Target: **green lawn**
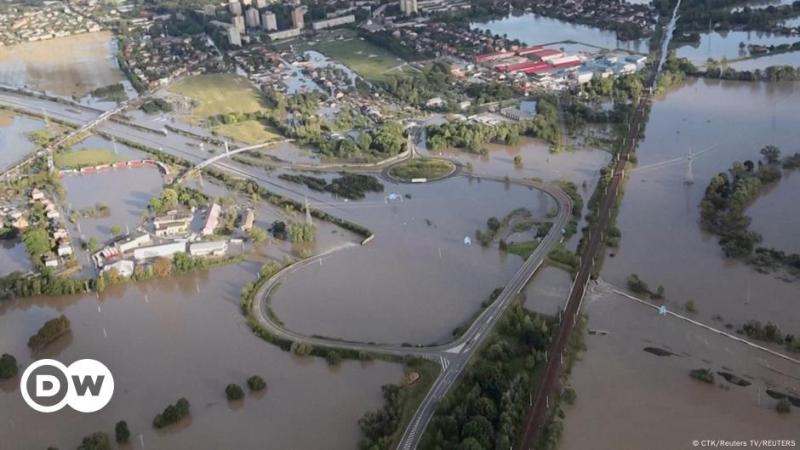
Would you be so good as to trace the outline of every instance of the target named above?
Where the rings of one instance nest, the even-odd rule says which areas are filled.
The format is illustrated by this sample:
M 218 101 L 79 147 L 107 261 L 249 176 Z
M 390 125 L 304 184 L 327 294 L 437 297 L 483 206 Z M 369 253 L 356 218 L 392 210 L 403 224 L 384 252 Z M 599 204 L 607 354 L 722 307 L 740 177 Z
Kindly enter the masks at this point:
M 93 148 L 63 152 L 59 152 L 54 155 L 54 163 L 56 167 L 63 168 L 78 168 L 103 164 L 107 164 L 123 160 L 118 155 L 114 154 L 111 150 L 99 148 Z
M 254 112 L 265 108 L 261 95 L 245 78 L 232 74 L 207 74 L 183 78 L 170 86 L 169 91 L 194 99 L 196 105 L 187 117 L 190 122 L 195 123 L 202 121 L 213 115 L 235 112 Z
M 409 180 L 416 178 L 436 179 L 450 174 L 456 168 L 451 162 L 439 159 L 426 159 L 424 160 L 414 160 L 396 166 L 391 169 L 391 175 L 402 179 Z
M 369 81 L 381 81 L 391 74 L 400 71 L 397 67 L 407 63 L 391 52 L 360 39 L 354 31 L 345 29 L 321 34 L 311 43 L 295 43 L 296 51 L 315 50 L 347 66 Z
M 279 140 L 281 137 L 275 129 L 257 120 L 249 120 L 232 124 L 220 125 L 212 128 L 214 132 L 218 135 L 227 137 L 246 144 L 252 145 L 272 141 Z
M 508 244 L 507 251 L 508 253 L 515 254 L 521 257 L 526 260 L 538 246 L 538 242 L 534 240 L 529 241 L 517 242 Z

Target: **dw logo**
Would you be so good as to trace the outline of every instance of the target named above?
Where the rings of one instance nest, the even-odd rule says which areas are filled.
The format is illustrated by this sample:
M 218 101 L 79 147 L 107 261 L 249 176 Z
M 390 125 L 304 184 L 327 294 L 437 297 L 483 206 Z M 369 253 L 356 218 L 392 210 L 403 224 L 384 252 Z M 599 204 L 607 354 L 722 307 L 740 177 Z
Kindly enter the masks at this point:
M 30 407 L 39 412 L 48 413 L 59 411 L 66 405 L 79 412 L 90 413 L 98 411 L 108 404 L 113 395 L 114 387 L 113 376 L 107 367 L 100 362 L 92 359 L 83 359 L 74 362 L 68 367 L 58 361 L 50 359 L 43 359 L 33 362 L 23 373 L 20 383 L 21 392 L 24 400 Z

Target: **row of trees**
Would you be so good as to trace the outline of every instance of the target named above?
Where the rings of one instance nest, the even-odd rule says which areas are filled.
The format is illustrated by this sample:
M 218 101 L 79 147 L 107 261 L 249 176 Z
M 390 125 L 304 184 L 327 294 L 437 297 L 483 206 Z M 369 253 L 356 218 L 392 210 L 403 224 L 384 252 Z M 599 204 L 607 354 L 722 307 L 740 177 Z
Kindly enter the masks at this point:
M 800 80 L 800 68 L 796 68 L 788 65 L 780 66 L 771 66 L 764 69 L 756 69 L 752 71 L 746 70 L 737 70 L 733 68 L 716 64 L 714 65 L 708 65 L 705 71 L 696 73 L 696 75 L 717 79 L 743 81 L 764 81 L 768 82 L 791 81 L 796 81 Z

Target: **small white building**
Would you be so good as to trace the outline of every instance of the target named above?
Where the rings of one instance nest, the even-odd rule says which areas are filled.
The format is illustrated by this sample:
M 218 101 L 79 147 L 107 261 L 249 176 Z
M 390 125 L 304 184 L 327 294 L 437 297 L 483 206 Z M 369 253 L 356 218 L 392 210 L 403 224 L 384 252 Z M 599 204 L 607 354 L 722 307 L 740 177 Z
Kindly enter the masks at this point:
M 202 257 L 207 256 L 222 256 L 227 252 L 228 246 L 227 241 L 207 241 L 194 243 L 189 245 L 189 254 L 193 256 L 198 256 Z
M 71 256 L 73 254 L 73 250 L 71 246 L 68 244 L 62 244 L 58 246 L 57 252 L 58 256 L 63 257 Z

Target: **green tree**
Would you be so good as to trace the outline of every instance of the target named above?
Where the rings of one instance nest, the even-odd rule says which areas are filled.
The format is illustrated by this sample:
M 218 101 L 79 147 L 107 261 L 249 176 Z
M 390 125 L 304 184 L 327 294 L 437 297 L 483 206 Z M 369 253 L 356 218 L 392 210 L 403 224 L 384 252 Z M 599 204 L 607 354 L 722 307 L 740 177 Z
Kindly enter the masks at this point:
M 247 379 L 247 384 L 250 390 L 256 392 L 266 389 L 267 384 L 263 378 L 257 375 L 253 375 Z
M 120 444 L 127 443 L 130 437 L 130 432 L 126 421 L 123 420 L 116 423 L 115 428 L 115 432 L 116 442 Z
M 96 432 L 89 436 L 84 437 L 81 443 L 77 448 L 77 450 L 112 450 L 111 442 L 109 437 L 106 433 L 100 432 Z
M 244 396 L 244 392 L 241 387 L 237 384 L 228 384 L 225 390 L 226 396 L 229 401 L 234 401 L 241 400 Z
M 267 239 L 267 235 L 266 231 L 259 227 L 254 226 L 249 230 L 249 235 L 250 239 L 257 243 L 263 242 Z
M 16 376 L 18 372 L 17 362 L 14 356 L 6 353 L 4 353 L 0 358 L 0 379 L 8 379 Z
M 783 397 L 785 398 L 780 399 L 776 405 L 776 411 L 782 414 L 787 414 L 791 412 L 791 404 L 790 402 L 787 398 Z
M 110 230 L 112 235 L 116 237 L 121 235 L 122 233 L 122 228 L 118 225 L 113 225 Z
M 768 164 L 777 164 L 780 160 L 781 151 L 777 146 L 771 145 L 767 145 L 760 150 L 760 152 Z

